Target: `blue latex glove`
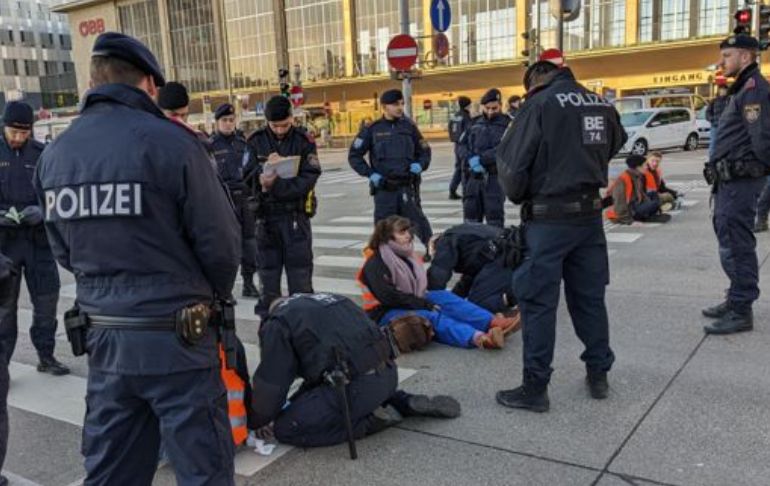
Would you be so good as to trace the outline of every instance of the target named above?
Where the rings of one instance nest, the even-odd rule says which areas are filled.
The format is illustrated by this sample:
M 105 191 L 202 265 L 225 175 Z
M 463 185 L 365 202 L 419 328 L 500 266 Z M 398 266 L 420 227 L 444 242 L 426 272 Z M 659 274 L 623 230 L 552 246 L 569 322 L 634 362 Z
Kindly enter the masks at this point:
M 416 162 L 412 162 L 410 165 L 410 169 L 409 169 L 412 174 L 419 175 L 422 171 L 423 170 L 421 165 L 420 164 Z
M 479 156 L 474 156 L 470 158 L 469 157 L 468 162 L 472 172 L 479 174 L 486 173 L 486 170 L 481 163 Z
M 375 187 L 379 187 L 381 183 L 383 178 L 379 173 L 374 172 L 368 177 L 371 182 Z

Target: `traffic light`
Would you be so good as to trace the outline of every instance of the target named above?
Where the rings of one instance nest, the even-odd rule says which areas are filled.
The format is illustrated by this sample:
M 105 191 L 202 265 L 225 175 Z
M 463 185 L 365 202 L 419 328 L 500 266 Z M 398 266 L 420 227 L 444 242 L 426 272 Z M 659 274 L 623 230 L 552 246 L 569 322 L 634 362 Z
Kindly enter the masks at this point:
M 770 45 L 770 5 L 759 5 L 758 10 L 758 38 L 761 50 L 766 50 Z
M 527 31 L 521 34 L 521 36 L 526 42 L 526 47 L 520 52 L 522 57 L 528 58 L 522 64 L 525 66 L 529 66 L 531 63 L 535 62 L 537 55 L 538 36 L 537 29 L 532 29 L 529 31 Z
M 751 34 L 752 14 L 752 8 L 743 8 L 737 10 L 734 15 L 735 22 L 735 26 L 733 30 L 734 34 L 744 34 L 749 35 Z
M 288 98 L 292 97 L 290 92 L 291 86 L 287 83 L 281 83 L 280 86 L 280 92 L 281 96 Z

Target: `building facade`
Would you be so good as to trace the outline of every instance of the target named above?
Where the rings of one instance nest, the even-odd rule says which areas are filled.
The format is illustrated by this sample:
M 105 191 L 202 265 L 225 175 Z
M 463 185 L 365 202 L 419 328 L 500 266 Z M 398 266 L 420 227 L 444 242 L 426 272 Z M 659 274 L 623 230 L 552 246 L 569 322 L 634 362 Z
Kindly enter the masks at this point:
M 219 102 L 237 95 L 245 107 L 252 108 L 278 90 L 278 68 L 286 68 L 303 86 L 309 106 L 330 105 L 340 122 L 337 131 L 353 131 L 361 119 L 376 113 L 378 92 L 399 85 L 391 77 L 386 57 L 387 42 L 400 31 L 399 0 L 62 0 L 56 11 L 68 14 L 75 37 L 73 43 L 79 90 L 85 89 L 89 52 L 98 31 L 117 30 L 139 37 L 156 52 L 168 78 L 183 82 L 196 94 L 193 109 L 206 111 Z M 587 86 L 608 96 L 635 94 L 654 89 L 677 89 L 710 94 L 711 66 L 718 60 L 718 41 L 730 32 L 732 15 L 738 0 L 583 0 L 579 17 L 565 25 L 563 40 L 569 64 Z M 461 93 L 477 98 L 492 85 L 501 88 L 505 96 L 522 92 L 523 50 L 532 47 L 521 35 L 539 26 L 539 44 L 543 49 L 556 46 L 556 23 L 549 9 L 549 0 L 449 0 L 453 20 L 447 34 L 451 44 L 448 56 L 438 60 L 432 45 L 433 32 L 429 17 L 430 0 L 410 0 L 410 34 L 419 41 L 421 79 L 414 81 L 415 116 L 421 124 L 442 124 L 454 98 Z M 101 30 L 79 29 L 84 23 L 102 26 Z
M 22 99 L 28 102 L 36 109 L 72 106 L 77 101 L 77 89 L 75 78 L 74 65 L 71 58 L 72 42 L 68 24 L 64 15 L 51 12 L 48 0 L 2 0 L 0 4 L 0 51 L 2 62 L 0 69 L 0 110 L 7 101 Z

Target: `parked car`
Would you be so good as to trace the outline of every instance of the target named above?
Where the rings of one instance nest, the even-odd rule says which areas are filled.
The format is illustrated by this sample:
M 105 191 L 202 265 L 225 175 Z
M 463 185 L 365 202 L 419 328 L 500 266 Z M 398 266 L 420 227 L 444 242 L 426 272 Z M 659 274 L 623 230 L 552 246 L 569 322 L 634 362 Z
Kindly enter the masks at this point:
M 706 119 L 706 115 L 707 107 L 704 107 L 696 112 L 696 122 L 700 144 L 708 145 L 710 141 L 711 135 L 711 123 Z
M 621 153 L 630 153 L 638 155 L 646 155 L 649 150 L 665 149 L 681 147 L 685 150 L 693 150 L 697 149 L 699 141 L 698 129 L 694 112 L 686 108 L 661 108 L 632 111 L 621 114 L 621 122 L 628 135 L 628 141 L 621 150 Z
M 623 113 L 647 109 L 671 107 L 675 107 L 688 108 L 696 112 L 707 105 L 707 100 L 699 95 L 688 93 L 657 93 L 648 95 L 628 96 L 622 97 L 617 99 L 613 102 L 616 108 L 621 114 Z

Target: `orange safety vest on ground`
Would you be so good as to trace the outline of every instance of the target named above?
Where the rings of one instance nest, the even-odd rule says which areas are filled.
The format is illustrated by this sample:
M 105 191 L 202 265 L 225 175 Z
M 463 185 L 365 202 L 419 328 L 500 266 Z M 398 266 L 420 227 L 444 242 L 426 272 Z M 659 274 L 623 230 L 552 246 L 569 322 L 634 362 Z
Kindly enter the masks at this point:
M 228 405 L 228 415 L 234 442 L 236 446 L 240 445 L 245 442 L 248 436 L 247 421 L 247 413 L 244 400 L 245 396 L 245 383 L 234 369 L 227 369 L 225 362 L 225 355 L 223 346 L 220 343 L 219 351 L 221 366 L 221 375 L 227 391 Z
M 374 251 L 368 248 L 366 248 L 363 253 L 364 257 L 364 263 L 358 271 L 356 277 L 356 283 L 361 288 L 363 304 L 362 305 L 364 311 L 368 312 L 380 306 L 381 304 L 363 281 L 363 273 L 364 267 L 370 258 L 374 257 Z
M 660 186 L 660 182 L 662 179 L 662 173 L 659 167 L 654 172 L 648 168 L 644 171 L 645 181 L 645 191 L 649 192 L 652 191 L 658 192 Z
M 615 185 L 621 181 L 624 183 L 625 189 L 625 194 L 626 202 L 630 203 L 633 197 L 634 190 L 634 186 L 633 181 L 628 171 L 624 171 L 613 183 L 608 189 L 607 194 L 611 195 L 614 191 Z M 608 209 L 606 213 L 606 217 L 610 219 L 618 219 L 614 209 L 614 205 Z

